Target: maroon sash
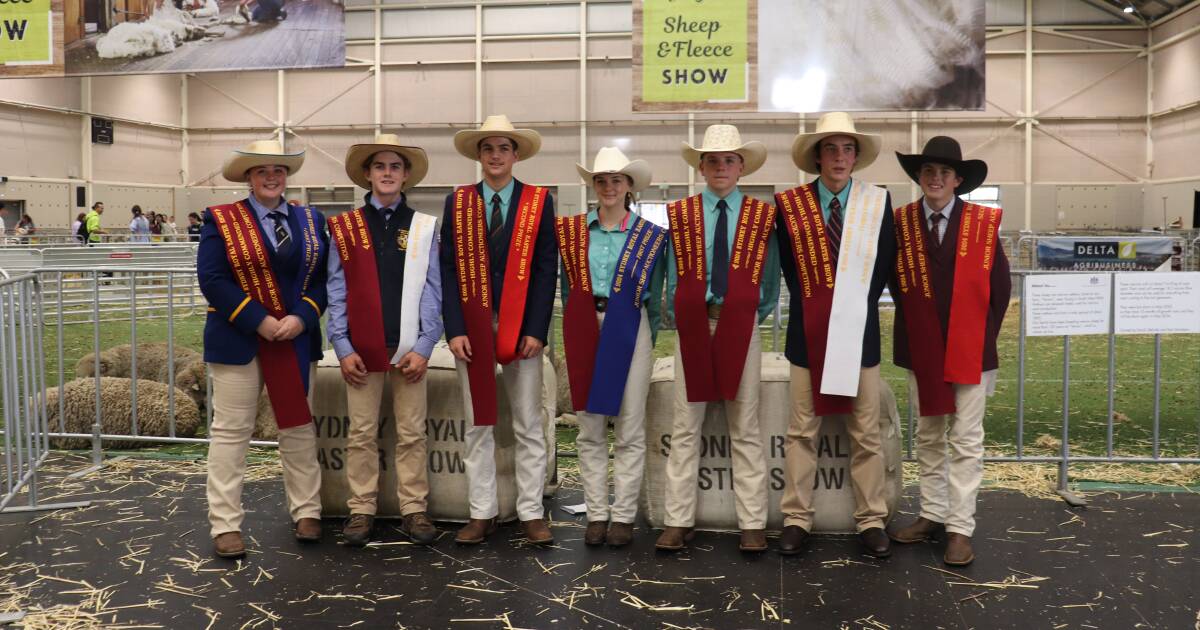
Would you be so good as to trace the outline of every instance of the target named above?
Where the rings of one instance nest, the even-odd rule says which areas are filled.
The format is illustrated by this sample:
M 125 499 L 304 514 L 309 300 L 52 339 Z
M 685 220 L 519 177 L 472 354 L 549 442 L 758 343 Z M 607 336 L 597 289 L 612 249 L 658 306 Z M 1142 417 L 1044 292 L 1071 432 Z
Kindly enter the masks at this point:
M 948 331 L 942 332 L 934 295 L 926 246 L 922 202 L 917 201 L 895 211 L 898 244 L 897 271 L 900 293 L 896 298 L 904 313 L 913 370 L 918 387 L 921 416 L 943 415 L 956 411 L 953 384 L 979 384 L 981 379 L 983 350 L 990 294 L 990 277 L 1002 213 L 1000 209 L 964 203 L 955 253 L 956 260 Z
M 768 204 L 745 195 L 741 208 L 729 264 L 728 287 L 715 333 L 710 335 L 706 299 L 707 290 L 704 228 L 702 195 L 670 203 L 667 207 L 676 266 L 675 317 L 689 403 L 735 399 L 743 371 L 749 343 L 757 318 L 763 268 L 773 224 L 773 215 Z
M 347 290 L 346 297 L 346 312 L 355 350 L 362 358 L 369 372 L 386 372 L 391 368 L 387 351 L 382 314 L 382 307 L 377 268 L 369 230 L 364 217 L 365 208 L 328 218 L 330 234 L 344 270 Z
M 537 229 L 548 192 L 545 188 L 525 184 L 520 198 L 505 273 L 504 294 L 501 300 L 497 330 L 492 327 L 492 302 L 494 298 L 490 280 L 490 265 L 484 204 L 474 185 L 456 188 L 454 203 L 454 242 L 460 295 L 468 338 L 473 354 L 468 370 L 475 426 L 495 425 L 497 417 L 495 363 L 507 364 L 517 359 L 517 349 L 529 284 Z
M 280 293 L 280 288 L 271 267 L 263 237 L 251 215 L 252 211 L 241 202 L 211 207 L 210 211 L 225 242 L 227 255 L 234 275 L 243 291 L 251 298 L 262 304 L 271 316 L 281 319 L 287 315 Z M 306 399 L 304 380 L 292 341 L 268 341 L 258 336 L 258 359 L 269 398 L 280 430 L 301 426 L 311 422 L 311 413 Z
M 564 349 L 567 356 L 567 369 L 573 408 L 577 410 L 585 410 L 592 381 L 599 335 L 588 256 L 590 240 L 586 214 L 556 218 L 556 233 L 568 283 L 568 295 L 563 318 Z
M 814 184 L 808 184 L 776 194 L 776 202 L 791 241 L 797 275 L 801 290 L 805 342 L 811 379 L 814 413 L 818 416 L 851 413 L 853 409 L 853 397 L 820 394 L 836 274 L 836 261 L 833 256 Z

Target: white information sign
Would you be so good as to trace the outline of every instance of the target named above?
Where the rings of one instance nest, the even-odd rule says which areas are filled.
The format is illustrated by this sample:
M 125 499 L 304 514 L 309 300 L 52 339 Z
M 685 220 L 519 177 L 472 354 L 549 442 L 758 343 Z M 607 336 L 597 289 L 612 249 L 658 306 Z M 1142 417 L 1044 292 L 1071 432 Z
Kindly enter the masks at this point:
M 1142 273 L 1115 273 L 1115 333 L 1120 334 L 1170 334 L 1174 333 L 1195 334 L 1200 333 L 1200 272 L 1178 273 Z
M 1111 274 L 1048 274 L 1026 276 L 1023 295 L 1024 313 L 1027 336 L 1048 336 L 1108 334 L 1110 325 L 1111 289 Z

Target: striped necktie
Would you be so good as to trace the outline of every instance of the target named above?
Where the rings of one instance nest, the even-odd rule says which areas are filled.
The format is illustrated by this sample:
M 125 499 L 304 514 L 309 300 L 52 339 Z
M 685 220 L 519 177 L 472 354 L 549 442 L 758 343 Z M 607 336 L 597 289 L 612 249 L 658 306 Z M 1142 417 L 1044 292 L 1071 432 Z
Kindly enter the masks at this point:
M 946 217 L 940 212 L 934 212 L 930 218 L 930 229 L 936 243 L 940 246 L 942 242 L 944 234 L 944 230 L 942 226 L 942 222 Z
M 826 225 L 827 235 L 830 242 L 832 257 L 836 259 L 839 253 L 842 230 L 842 207 L 840 202 L 837 197 L 834 197 L 829 204 L 829 217 Z

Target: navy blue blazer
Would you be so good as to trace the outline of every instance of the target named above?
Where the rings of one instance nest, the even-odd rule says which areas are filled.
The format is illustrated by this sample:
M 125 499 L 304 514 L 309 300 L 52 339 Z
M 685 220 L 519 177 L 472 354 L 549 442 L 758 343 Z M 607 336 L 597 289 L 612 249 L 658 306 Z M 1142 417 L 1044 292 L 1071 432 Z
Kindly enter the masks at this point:
M 246 294 L 233 274 L 227 255 L 225 242 L 210 211 L 206 208 L 198 247 L 197 271 L 200 288 L 209 305 L 204 332 L 204 361 L 215 363 L 245 365 L 256 357 L 258 346 L 257 328 L 268 314 L 266 307 Z M 256 214 L 251 210 L 251 216 L 269 252 L 271 268 L 279 284 L 285 309 L 304 320 L 305 330 L 296 340 L 297 348 L 307 348 L 310 362 L 321 358 L 320 316 L 327 306 L 326 277 L 326 259 L 329 249 L 329 241 L 324 217 L 317 210 L 289 204 L 288 221 L 294 244 L 288 257 L 279 258 Z M 318 253 L 317 262 L 310 275 L 304 264 L 305 213 L 311 213 L 315 222 Z M 306 276 L 308 280 L 307 290 L 302 290 Z
M 552 317 L 558 268 L 558 250 L 554 227 L 555 214 L 553 197 L 547 196 L 537 231 L 529 285 L 520 336 L 530 336 L 546 343 Z M 454 192 L 446 197 L 442 221 L 440 259 L 443 282 L 443 316 L 447 340 L 467 333 L 461 305 L 454 241 Z M 524 184 L 516 179 L 505 223 L 496 242 L 489 242 L 489 263 L 494 309 L 498 309 L 502 296 L 503 282 L 515 219 Z M 476 185 L 477 192 L 482 195 L 482 181 Z
M 867 297 L 867 319 L 865 327 L 861 360 L 861 367 L 872 367 L 878 365 L 881 359 L 879 314 L 878 303 L 884 288 L 892 279 L 895 268 L 896 244 L 890 192 L 887 197 L 878 239 L 878 248 Z M 789 318 L 787 324 L 785 355 L 789 362 L 800 367 L 809 367 L 803 316 L 803 293 L 798 281 L 792 243 L 788 230 L 782 219 L 782 212 L 777 209 L 775 234 L 778 239 L 781 267 L 789 292 Z

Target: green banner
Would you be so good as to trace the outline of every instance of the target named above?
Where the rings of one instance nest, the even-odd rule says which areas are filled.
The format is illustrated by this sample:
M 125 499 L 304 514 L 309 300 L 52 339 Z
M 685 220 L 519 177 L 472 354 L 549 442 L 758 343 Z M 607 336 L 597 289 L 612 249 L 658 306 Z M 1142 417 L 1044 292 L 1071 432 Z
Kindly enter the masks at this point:
M 53 62 L 53 46 L 51 0 L 0 0 L 0 65 L 22 65 L 49 64 Z
M 748 63 L 749 38 L 748 33 L 749 0 L 644 0 L 642 15 L 642 101 L 647 103 L 732 102 L 747 101 L 749 96 Z

